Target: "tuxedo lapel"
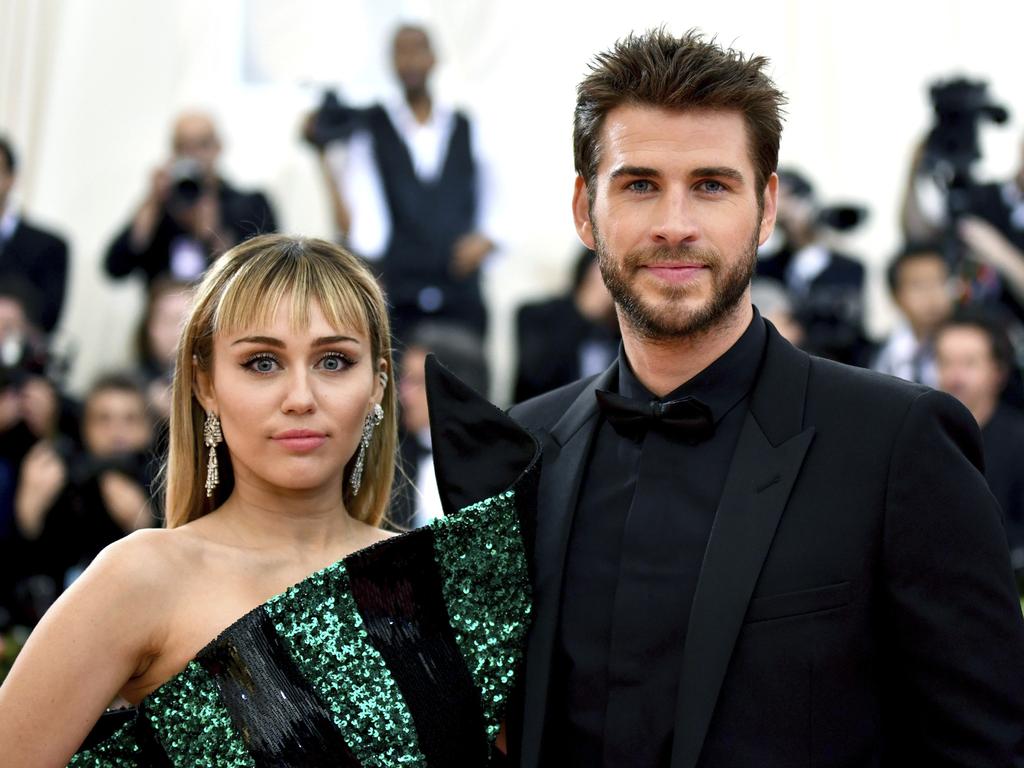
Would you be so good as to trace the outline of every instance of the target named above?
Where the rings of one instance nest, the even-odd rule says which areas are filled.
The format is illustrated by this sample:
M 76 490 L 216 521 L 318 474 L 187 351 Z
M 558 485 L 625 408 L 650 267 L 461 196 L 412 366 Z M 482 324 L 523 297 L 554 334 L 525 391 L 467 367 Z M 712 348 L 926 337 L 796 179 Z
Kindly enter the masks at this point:
M 690 614 L 680 678 L 671 768 L 693 768 L 697 763 L 743 619 L 776 530 L 814 434 L 813 427 L 800 431 L 809 359 L 782 340 L 770 325 L 764 362 L 752 395 L 750 409 L 742 428 L 713 525 Z
M 585 465 L 596 430 L 598 411 L 594 390 L 608 388 L 617 375 L 617 362 L 586 386 L 547 435 L 543 443 L 542 471 L 538 493 L 538 516 L 535 545 L 534 615 L 527 649 L 525 677 L 522 766 L 528 768 L 538 766 L 549 692 L 552 658 L 557 630 L 565 557 Z

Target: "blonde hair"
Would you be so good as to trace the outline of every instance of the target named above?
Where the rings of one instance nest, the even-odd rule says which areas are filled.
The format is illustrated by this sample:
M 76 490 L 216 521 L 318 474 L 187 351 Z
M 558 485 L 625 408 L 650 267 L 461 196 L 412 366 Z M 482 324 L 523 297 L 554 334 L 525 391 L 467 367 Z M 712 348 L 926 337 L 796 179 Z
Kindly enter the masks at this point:
M 164 468 L 166 527 L 173 528 L 203 516 L 222 504 L 233 490 L 234 480 L 227 451 L 219 448 L 220 480 L 212 498 L 207 498 L 204 484 L 208 454 L 203 442 L 203 425 L 207 416 L 194 391 L 197 371 L 211 372 L 214 335 L 270 323 L 284 298 L 291 298 L 291 327 L 298 329 L 309 327 L 311 303 L 317 303 L 331 326 L 356 328 L 369 338 L 373 362 L 384 359 L 388 372 L 382 403 L 384 419 L 375 432 L 366 455 L 366 469 L 359 495 L 353 495 L 349 479 L 356 457 L 350 460 L 344 471 L 343 500 L 350 516 L 375 526 L 381 523 L 389 502 L 394 473 L 397 438 L 396 395 L 391 360 L 390 329 L 385 298 L 373 275 L 352 254 L 329 242 L 319 239 L 263 234 L 230 249 L 213 264 L 198 287 L 179 344 L 173 384 L 167 464 Z

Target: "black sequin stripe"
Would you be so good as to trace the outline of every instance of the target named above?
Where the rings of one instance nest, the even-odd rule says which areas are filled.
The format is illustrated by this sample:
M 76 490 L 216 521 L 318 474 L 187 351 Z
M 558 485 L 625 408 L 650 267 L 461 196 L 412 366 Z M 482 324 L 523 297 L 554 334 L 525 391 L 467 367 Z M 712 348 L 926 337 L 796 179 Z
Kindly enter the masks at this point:
M 440 578 L 433 556 L 433 533 L 425 527 L 392 541 L 387 548 L 377 547 L 356 553 L 345 560 L 353 595 L 362 616 L 371 642 L 384 659 L 405 700 L 416 727 L 421 750 L 431 768 L 480 768 L 487 764 L 489 748 L 486 741 L 480 695 L 456 643 L 443 597 Z
M 267 614 L 260 608 L 240 619 L 196 658 L 217 683 L 222 701 L 230 713 L 235 727 L 258 768 L 357 768 L 361 765 L 352 753 L 334 723 L 330 711 L 300 674 Z

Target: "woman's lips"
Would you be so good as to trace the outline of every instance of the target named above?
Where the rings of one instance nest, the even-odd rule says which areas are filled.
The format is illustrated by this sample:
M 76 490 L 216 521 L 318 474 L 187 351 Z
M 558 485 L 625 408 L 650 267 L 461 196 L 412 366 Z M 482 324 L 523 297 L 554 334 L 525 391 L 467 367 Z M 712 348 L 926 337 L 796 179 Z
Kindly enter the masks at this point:
M 279 445 L 289 451 L 299 453 L 304 453 L 312 451 L 324 444 L 327 438 L 324 433 L 310 430 L 289 430 L 274 435 L 272 439 Z

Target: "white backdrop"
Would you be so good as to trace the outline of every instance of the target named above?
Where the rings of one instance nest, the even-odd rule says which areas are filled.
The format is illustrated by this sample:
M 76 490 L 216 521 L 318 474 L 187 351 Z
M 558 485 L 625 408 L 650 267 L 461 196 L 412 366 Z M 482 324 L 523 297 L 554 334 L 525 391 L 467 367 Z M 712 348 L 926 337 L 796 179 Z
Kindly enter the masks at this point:
M 655 0 L 630 3 L 601 1 L 339 0 L 0 0 L 0 125 L 21 151 L 20 197 L 30 215 L 64 232 L 72 244 L 72 283 L 60 334 L 65 344 L 78 350 L 71 383 L 79 390 L 99 371 L 122 364 L 141 304 L 141 288 L 132 280 L 114 284 L 101 274 L 104 246 L 141 200 L 151 169 L 166 157 L 170 119 L 183 107 L 207 108 L 217 116 L 225 139 L 224 174 L 238 184 L 268 190 L 286 230 L 329 237 L 331 228 L 314 157 L 296 138 L 300 116 L 317 101 L 323 84 L 338 85 L 352 102 L 366 102 L 392 92 L 386 50 L 390 32 L 399 20 L 420 20 L 433 30 L 441 60 L 434 84 L 437 94 L 471 111 L 496 167 L 506 219 L 506 260 L 488 282 L 496 313 L 492 347 L 498 366 L 496 396 L 504 397 L 510 370 L 510 313 L 518 301 L 562 288 L 577 247 L 568 208 L 572 184 L 571 123 L 574 89 L 590 56 L 629 31 L 664 24 L 674 32 L 696 26 L 737 48 L 770 56 L 775 79 L 790 98 L 781 162 L 810 173 L 825 200 L 861 201 L 871 207 L 872 219 L 845 244 L 872 268 L 871 331 L 882 332 L 892 318 L 882 289 L 881 266 L 898 245 L 897 206 L 911 148 L 931 123 L 926 83 L 958 72 L 990 80 L 992 93 L 1014 113 L 1009 126 L 984 130 L 983 177 L 1007 176 L 1019 160 L 1024 91 L 1017 73 L 1024 3 L 993 0 L 934 0 L 926 5 L 864 0 L 858 3 L 805 0 L 706 2 Z

